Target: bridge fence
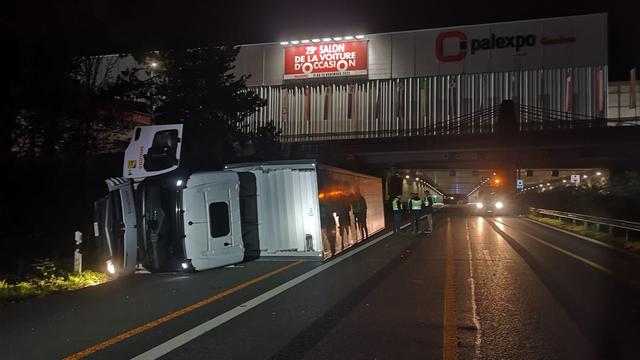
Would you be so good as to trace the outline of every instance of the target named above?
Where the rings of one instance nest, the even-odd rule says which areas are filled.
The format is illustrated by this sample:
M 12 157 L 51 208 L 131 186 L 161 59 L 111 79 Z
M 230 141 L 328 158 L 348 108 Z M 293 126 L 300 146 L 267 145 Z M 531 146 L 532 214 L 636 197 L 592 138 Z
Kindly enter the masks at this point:
M 311 133 L 280 136 L 281 141 L 289 143 L 319 141 L 357 139 L 386 138 L 467 135 L 479 135 L 495 133 L 500 122 L 500 105 L 496 105 L 471 113 L 462 115 L 445 122 L 434 122 L 428 126 L 417 127 L 408 129 L 391 129 L 363 131 Z M 528 132 L 579 129 L 625 126 L 640 126 L 640 120 L 610 119 L 560 111 L 533 106 L 515 104 L 516 119 L 518 132 Z

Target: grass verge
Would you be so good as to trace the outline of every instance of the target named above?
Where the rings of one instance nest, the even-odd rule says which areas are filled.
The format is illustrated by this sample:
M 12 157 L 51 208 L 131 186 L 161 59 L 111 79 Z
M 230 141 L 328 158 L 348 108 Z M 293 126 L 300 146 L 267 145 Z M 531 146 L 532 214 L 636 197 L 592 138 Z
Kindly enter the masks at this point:
M 530 213 L 526 215 L 530 219 L 549 225 L 600 241 L 635 252 L 640 252 L 640 241 L 628 241 L 623 238 L 611 236 L 607 233 L 602 232 L 590 227 L 576 224 L 559 219 L 536 215 Z
M 10 303 L 23 301 L 30 298 L 39 297 L 55 292 L 74 290 L 106 282 L 109 278 L 106 274 L 89 270 L 78 273 L 70 273 L 58 275 L 54 275 L 50 274 L 45 277 L 34 277 L 27 280 L 11 284 L 4 280 L 0 280 L 0 304 Z

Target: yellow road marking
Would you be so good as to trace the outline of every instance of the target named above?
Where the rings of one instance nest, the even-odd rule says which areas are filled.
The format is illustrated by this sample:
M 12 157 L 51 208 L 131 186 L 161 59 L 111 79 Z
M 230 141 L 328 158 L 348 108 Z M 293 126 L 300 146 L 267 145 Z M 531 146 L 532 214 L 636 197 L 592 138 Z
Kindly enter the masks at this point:
M 567 250 L 561 248 L 556 245 L 552 244 L 547 241 L 525 232 L 514 228 L 513 227 L 502 222 L 494 219 L 494 221 L 508 227 L 520 232 L 526 236 L 543 244 L 562 253 L 582 262 L 594 268 L 602 271 L 615 277 L 632 284 L 637 286 L 640 284 L 636 281 L 634 281 L 616 273 L 608 268 L 605 267 L 597 263 L 573 253 Z
M 451 219 L 448 220 L 446 235 L 446 253 L 445 274 L 444 297 L 443 333 L 443 360 L 457 360 L 457 324 L 455 306 L 455 292 L 454 261 L 454 254 L 452 228 Z
M 275 275 L 291 268 L 303 262 L 302 259 L 250 280 L 186 307 L 170 313 L 160 318 L 120 334 L 114 337 L 100 343 L 68 356 L 63 360 L 71 360 L 80 359 L 104 349 L 159 325 L 223 298 L 238 291 Z

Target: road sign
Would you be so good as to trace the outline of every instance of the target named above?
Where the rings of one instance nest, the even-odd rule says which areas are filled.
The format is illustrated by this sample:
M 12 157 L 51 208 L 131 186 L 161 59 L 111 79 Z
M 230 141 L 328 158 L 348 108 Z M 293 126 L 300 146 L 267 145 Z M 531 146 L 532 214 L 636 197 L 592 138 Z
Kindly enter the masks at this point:
M 579 185 L 580 181 L 580 175 L 571 175 L 571 183 L 578 185 Z
M 517 189 L 523 189 L 524 187 L 524 181 L 521 179 L 517 179 L 517 183 L 516 185 Z

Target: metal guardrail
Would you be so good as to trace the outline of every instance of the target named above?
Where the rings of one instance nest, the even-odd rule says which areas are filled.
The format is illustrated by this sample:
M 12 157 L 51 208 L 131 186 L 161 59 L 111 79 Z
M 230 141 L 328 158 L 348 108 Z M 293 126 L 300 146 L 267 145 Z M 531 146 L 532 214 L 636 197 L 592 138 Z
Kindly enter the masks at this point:
M 640 232 L 640 223 L 629 221 L 595 216 L 568 212 L 545 209 L 530 208 L 530 211 L 534 213 L 543 215 L 557 217 L 561 219 L 570 219 L 574 221 L 580 221 L 586 224 L 592 223 L 597 225 L 598 227 L 602 225 L 607 226 L 611 235 L 613 228 L 625 229 L 625 239 L 629 240 L 629 231 L 633 231 Z

